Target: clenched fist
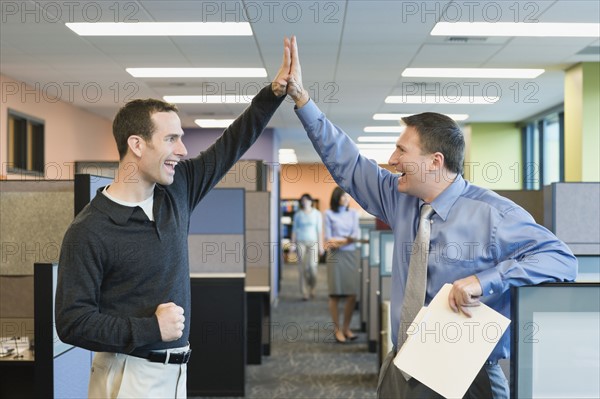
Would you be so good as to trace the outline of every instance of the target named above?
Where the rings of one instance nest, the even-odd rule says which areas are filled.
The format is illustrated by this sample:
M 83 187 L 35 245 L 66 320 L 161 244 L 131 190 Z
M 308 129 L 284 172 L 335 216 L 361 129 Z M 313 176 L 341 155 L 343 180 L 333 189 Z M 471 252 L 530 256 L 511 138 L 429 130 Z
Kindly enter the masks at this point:
M 183 334 L 185 317 L 184 316 L 184 309 L 172 302 L 161 304 L 156 308 L 155 314 L 158 320 L 162 341 L 167 342 L 173 341 L 181 338 Z

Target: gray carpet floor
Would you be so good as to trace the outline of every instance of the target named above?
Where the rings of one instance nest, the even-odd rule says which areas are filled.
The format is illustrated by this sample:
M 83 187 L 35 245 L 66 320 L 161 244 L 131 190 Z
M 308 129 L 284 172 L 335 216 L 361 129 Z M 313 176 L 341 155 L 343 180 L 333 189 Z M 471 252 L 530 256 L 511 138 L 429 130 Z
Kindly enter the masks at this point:
M 359 313 L 355 310 L 351 327 L 360 338 L 351 342 L 343 343 L 334 342 L 332 323 L 328 312 L 326 272 L 324 265 L 319 265 L 319 279 L 315 298 L 308 301 L 302 301 L 299 289 L 297 265 L 287 264 L 283 266 L 283 275 L 278 305 L 272 308 L 272 316 L 271 329 L 272 333 L 271 356 L 263 356 L 261 365 L 247 365 L 246 398 L 375 398 L 378 371 L 376 354 L 367 352 L 366 334 L 359 331 Z

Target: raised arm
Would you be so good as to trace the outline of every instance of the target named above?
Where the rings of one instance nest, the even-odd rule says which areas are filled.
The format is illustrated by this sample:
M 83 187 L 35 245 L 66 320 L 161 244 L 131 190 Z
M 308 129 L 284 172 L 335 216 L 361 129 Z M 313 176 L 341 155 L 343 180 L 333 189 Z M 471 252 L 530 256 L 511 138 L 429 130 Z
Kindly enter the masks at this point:
M 285 97 L 290 71 L 291 58 L 290 51 L 290 40 L 285 37 L 282 63 L 276 76 L 272 83 L 264 88 L 252 99 L 251 104 L 224 132 L 213 145 L 193 159 L 177 164 L 183 168 L 177 171 L 186 177 L 189 183 L 185 186 L 190 188 L 189 194 L 189 204 L 191 208 L 195 207 L 207 192 L 215 186 L 252 145 L 258 138 Z
M 361 155 L 356 145 L 344 132 L 329 121 L 312 100 L 302 85 L 302 78 L 296 38 L 292 36 L 291 45 L 291 66 L 287 92 L 296 103 L 296 112 L 317 152 L 334 179 L 342 189 L 347 192 L 368 212 L 378 217 L 389 224 L 396 210 L 393 199 L 397 194 L 397 176 L 377 165 L 377 163 Z

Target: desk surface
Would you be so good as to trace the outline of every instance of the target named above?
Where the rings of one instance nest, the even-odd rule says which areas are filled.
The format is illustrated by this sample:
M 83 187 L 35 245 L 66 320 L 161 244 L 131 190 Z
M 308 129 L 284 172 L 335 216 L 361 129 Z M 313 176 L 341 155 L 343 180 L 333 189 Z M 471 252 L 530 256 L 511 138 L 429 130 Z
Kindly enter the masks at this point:
M 17 356 L 16 352 L 14 351 L 10 354 L 6 356 L 1 356 L 0 359 L 1 362 L 19 363 L 23 362 L 28 363 L 34 362 L 35 358 L 34 351 L 30 349 L 18 352 L 20 356 Z

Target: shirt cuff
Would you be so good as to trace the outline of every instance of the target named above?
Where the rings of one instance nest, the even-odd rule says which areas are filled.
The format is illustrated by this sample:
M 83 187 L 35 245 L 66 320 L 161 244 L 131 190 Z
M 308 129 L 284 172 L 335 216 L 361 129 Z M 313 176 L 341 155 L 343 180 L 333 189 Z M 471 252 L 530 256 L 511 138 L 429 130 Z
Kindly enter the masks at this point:
M 479 280 L 482 290 L 482 295 L 485 296 L 491 295 L 502 292 L 503 286 L 501 277 L 496 268 L 491 268 L 476 274 L 476 276 Z
M 301 122 L 305 128 L 309 127 L 309 126 L 320 118 L 322 114 L 321 110 L 320 110 L 311 98 L 307 103 L 300 108 L 294 107 L 295 111 Z

